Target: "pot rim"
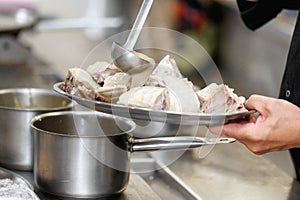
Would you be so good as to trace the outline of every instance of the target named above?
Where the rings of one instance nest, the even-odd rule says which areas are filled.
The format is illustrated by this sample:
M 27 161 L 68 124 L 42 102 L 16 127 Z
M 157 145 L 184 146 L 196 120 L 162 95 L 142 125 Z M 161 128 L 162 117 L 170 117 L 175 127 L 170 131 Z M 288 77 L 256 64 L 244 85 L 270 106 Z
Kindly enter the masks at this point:
M 39 134 L 47 134 L 55 136 L 70 138 L 101 138 L 105 137 L 116 136 L 126 134 L 131 134 L 134 129 L 136 128 L 136 124 L 130 119 L 105 113 L 100 112 L 96 111 L 63 111 L 59 112 L 50 112 L 38 115 L 33 117 L 30 121 L 30 125 L 32 129 L 37 130 Z M 90 136 L 72 135 L 64 134 L 51 131 L 44 130 L 35 126 L 34 123 L 43 119 L 43 118 L 55 116 L 64 115 L 70 115 L 68 114 L 79 115 L 94 115 L 98 116 L 99 115 L 107 117 L 121 120 L 126 122 L 130 127 L 130 129 L 115 134 L 109 135 Z
M 28 111 L 39 112 L 49 111 L 49 112 L 53 111 L 67 110 L 75 106 L 76 104 L 74 101 L 61 95 L 60 95 L 49 89 L 39 88 L 8 88 L 6 89 L 1 89 L 0 91 L 0 95 L 11 94 L 15 93 L 16 94 L 20 93 L 21 94 L 28 94 L 32 92 L 33 93 L 42 94 L 46 94 L 52 96 L 56 96 L 62 99 L 69 101 L 69 102 L 67 105 L 63 106 L 53 107 L 49 107 L 31 108 L 21 108 L 4 106 L 0 105 L 0 109 L 8 110 L 21 111 Z

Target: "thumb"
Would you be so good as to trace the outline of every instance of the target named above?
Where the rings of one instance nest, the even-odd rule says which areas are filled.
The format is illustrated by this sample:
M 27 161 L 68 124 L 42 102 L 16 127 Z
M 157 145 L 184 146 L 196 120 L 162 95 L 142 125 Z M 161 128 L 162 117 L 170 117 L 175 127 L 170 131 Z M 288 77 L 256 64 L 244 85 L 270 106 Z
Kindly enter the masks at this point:
M 269 102 L 270 104 L 271 98 L 269 97 L 267 97 L 259 95 L 251 95 L 247 101 L 245 102 L 245 106 L 246 108 L 251 110 L 255 110 L 262 114 L 262 113 L 266 113 L 268 111 L 267 106 Z

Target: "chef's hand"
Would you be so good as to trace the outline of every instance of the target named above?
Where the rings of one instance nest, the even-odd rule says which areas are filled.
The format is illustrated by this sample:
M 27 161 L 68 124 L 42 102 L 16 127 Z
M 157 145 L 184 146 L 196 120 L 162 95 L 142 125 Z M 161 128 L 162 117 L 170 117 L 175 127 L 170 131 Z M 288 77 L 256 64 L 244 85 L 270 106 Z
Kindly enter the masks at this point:
M 236 139 L 242 143 L 251 151 L 256 154 L 263 154 L 271 151 L 286 150 L 295 147 L 300 147 L 300 108 L 293 104 L 287 101 L 263 96 L 257 95 L 252 95 L 245 103 L 246 108 L 257 110 L 260 114 L 256 119 L 248 121 L 229 123 L 221 127 L 210 127 L 210 130 L 214 133 L 227 137 L 231 137 Z

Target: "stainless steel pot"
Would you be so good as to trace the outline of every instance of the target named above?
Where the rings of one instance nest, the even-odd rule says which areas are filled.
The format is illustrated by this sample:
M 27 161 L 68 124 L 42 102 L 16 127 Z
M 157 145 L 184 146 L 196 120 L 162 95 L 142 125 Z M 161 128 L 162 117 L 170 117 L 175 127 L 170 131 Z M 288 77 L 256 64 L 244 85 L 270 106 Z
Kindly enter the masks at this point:
M 0 90 L 0 165 L 11 169 L 24 170 L 33 170 L 33 139 L 31 133 L 29 121 L 36 115 L 47 112 L 69 110 L 72 108 L 73 104 L 71 100 L 50 90 L 33 88 L 15 88 L 11 89 L 4 89 Z
M 165 149 L 182 149 L 220 143 L 229 143 L 235 141 L 232 139 L 220 139 L 212 141 L 208 141 L 203 138 L 187 137 L 167 137 L 140 139 L 133 138 L 130 134 L 135 128 L 135 123 L 128 119 L 99 112 L 83 112 L 57 112 L 44 114 L 34 117 L 31 121 L 32 130 L 34 134 L 34 178 L 35 184 L 40 190 L 57 196 L 83 198 L 95 198 L 117 194 L 124 191 L 129 180 L 130 160 L 130 152 L 139 151 L 151 151 Z
M 132 134 L 133 134 L 134 137 L 139 138 L 161 137 L 170 136 L 195 136 L 197 133 L 199 126 L 193 125 L 186 125 L 182 124 L 182 125 L 177 124 L 173 124 L 166 122 L 147 121 L 145 120 L 135 120 L 136 119 L 133 120 L 136 125 L 136 127 Z

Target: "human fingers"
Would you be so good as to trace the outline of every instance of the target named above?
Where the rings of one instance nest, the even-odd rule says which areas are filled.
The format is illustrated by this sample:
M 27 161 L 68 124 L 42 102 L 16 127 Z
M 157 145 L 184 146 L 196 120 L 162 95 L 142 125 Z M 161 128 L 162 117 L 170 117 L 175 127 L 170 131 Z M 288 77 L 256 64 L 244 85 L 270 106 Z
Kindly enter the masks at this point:
M 260 133 L 259 131 L 255 129 L 255 123 L 251 122 L 247 123 L 243 123 L 245 124 L 237 123 L 232 123 L 217 127 L 210 127 L 210 131 L 214 131 L 214 134 L 218 134 L 222 136 L 227 137 L 234 138 L 246 146 L 249 150 L 255 154 L 260 155 L 273 150 L 273 148 L 272 143 L 266 141 L 265 135 Z
M 269 114 L 271 112 L 274 100 L 274 98 L 266 97 L 267 96 L 255 95 L 251 95 L 247 101 L 245 103 L 245 107 L 250 110 L 255 110 L 262 116 L 267 117 Z
M 221 134 L 226 137 L 231 137 L 236 139 L 240 141 L 248 140 L 249 134 L 250 133 L 252 132 L 252 128 L 251 130 L 250 125 L 253 123 L 240 124 L 242 123 L 231 123 L 223 126 Z
M 210 126 L 209 129 L 213 134 L 220 135 L 225 137 L 229 137 L 234 138 L 238 140 L 244 140 L 249 136 L 247 136 L 251 131 L 249 124 L 253 124 L 250 122 L 248 123 L 231 123 L 221 126 Z
M 209 131 L 214 134 L 217 135 L 225 136 L 221 134 L 223 133 L 222 132 L 223 126 L 208 126 Z
M 264 140 L 265 136 L 261 134 L 256 133 L 254 129 L 254 123 L 248 123 L 246 124 L 231 124 L 225 125 L 222 129 L 222 136 L 227 137 L 234 138 L 246 146 L 250 151 L 254 153 L 254 154 L 261 155 L 272 150 L 272 149 L 269 143 Z
M 245 103 L 245 107 L 248 109 L 261 110 L 265 107 L 268 101 L 268 97 L 263 96 L 254 94 L 255 95 L 251 95 Z

